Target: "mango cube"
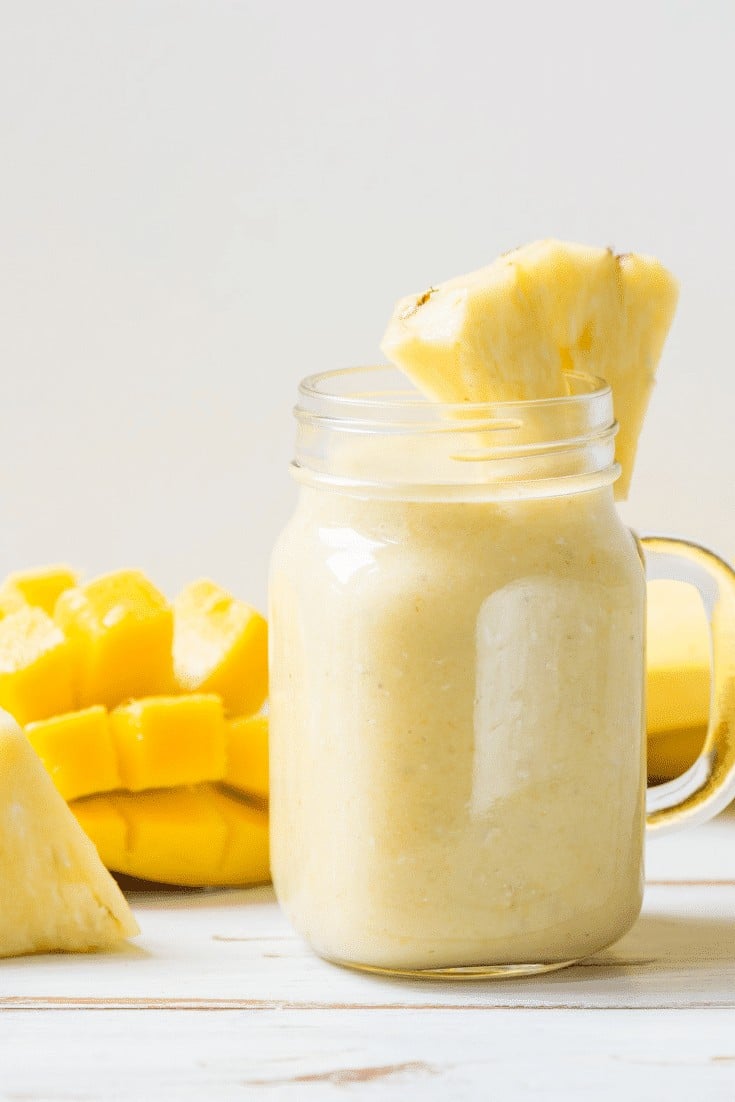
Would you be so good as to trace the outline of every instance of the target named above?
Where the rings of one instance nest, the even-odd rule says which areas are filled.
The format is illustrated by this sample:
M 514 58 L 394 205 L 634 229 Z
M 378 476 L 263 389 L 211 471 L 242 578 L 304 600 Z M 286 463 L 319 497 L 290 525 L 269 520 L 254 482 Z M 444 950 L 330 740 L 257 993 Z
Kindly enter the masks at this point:
M 225 771 L 226 733 L 221 699 L 215 695 L 201 694 L 177 697 L 153 697 L 132 702 L 121 706 L 111 713 L 110 720 L 123 788 L 133 792 L 189 784 L 221 778 Z
M 224 783 L 261 799 L 268 799 L 269 791 L 268 730 L 268 716 L 264 711 L 255 715 L 239 717 L 228 722 L 227 755 L 227 764 L 224 776 Z
M 63 633 L 50 617 L 39 608 L 26 606 L 0 620 L 0 707 L 7 710 L 21 725 L 56 714 L 71 711 L 74 707 L 72 680 L 72 648 Z
M 50 566 L 12 573 L 5 579 L 0 592 L 0 604 L 4 599 L 13 600 L 41 608 L 52 617 L 57 600 L 61 593 L 77 584 L 78 578 L 76 572 L 66 566 Z
M 236 715 L 258 711 L 268 692 L 267 622 L 256 610 L 207 579 L 201 579 L 186 586 L 174 603 L 174 632 L 173 647 L 174 675 L 180 691 L 217 693 L 222 697 L 226 712 Z
M 68 801 L 91 794 L 114 790 L 122 786 L 106 708 L 98 706 L 83 710 L 31 723 L 26 728 L 26 735 L 61 795 Z
M 173 628 L 172 611 L 165 598 L 140 571 L 126 570 L 102 576 L 62 593 L 56 604 L 55 619 L 68 638 L 73 648 L 75 693 L 79 707 L 102 703 L 110 709 L 125 699 L 168 691 L 171 686 L 171 647 Z

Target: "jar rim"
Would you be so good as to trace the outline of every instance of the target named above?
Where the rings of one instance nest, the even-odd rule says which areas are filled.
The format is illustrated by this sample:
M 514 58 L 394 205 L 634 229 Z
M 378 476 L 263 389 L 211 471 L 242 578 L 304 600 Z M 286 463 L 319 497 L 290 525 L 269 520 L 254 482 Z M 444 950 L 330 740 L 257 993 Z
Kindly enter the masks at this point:
M 380 364 L 334 369 L 309 375 L 300 382 L 298 392 L 304 403 L 296 406 L 295 415 L 319 415 L 322 406 L 324 416 L 334 415 L 341 409 L 345 418 L 352 420 L 360 409 L 387 414 L 391 412 L 425 412 L 443 419 L 461 413 L 463 417 L 511 420 L 515 414 L 527 416 L 535 410 L 550 412 L 567 408 L 576 402 L 604 399 L 611 395 L 611 386 L 602 378 L 589 373 L 570 371 L 564 374 L 570 386 L 570 394 L 524 400 L 468 402 L 445 402 L 429 398 L 412 386 L 404 375 L 390 365 Z M 401 388 L 367 389 L 354 389 L 359 378 L 378 374 L 391 376 L 403 384 Z M 340 391 L 339 384 L 346 388 Z
M 383 366 L 338 369 L 309 376 L 300 385 L 296 409 L 297 437 L 293 473 L 299 481 L 355 492 L 403 495 L 434 493 L 505 496 L 509 494 L 540 495 L 558 492 L 563 485 L 578 490 L 613 482 L 620 472 L 614 457 L 615 422 L 611 386 L 599 377 L 576 372 L 565 375 L 570 394 L 557 397 L 510 401 L 452 403 L 436 402 L 416 391 L 396 368 Z

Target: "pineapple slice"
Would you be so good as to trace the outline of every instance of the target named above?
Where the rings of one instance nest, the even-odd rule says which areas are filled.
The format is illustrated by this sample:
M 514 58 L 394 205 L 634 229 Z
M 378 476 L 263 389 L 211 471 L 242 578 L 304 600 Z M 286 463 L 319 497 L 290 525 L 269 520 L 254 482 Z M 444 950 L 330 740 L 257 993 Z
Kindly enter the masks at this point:
M 544 239 L 503 255 L 490 266 L 399 301 L 381 344 L 382 351 L 432 399 L 454 403 L 540 399 L 567 394 L 564 373 L 571 370 L 602 376 L 611 384 L 620 429 L 616 452 L 623 471 L 615 491 L 620 498 L 627 495 L 638 439 L 663 344 L 673 317 L 678 295 L 675 279 L 653 258 L 629 254 L 617 258 L 610 250 Z
M 126 901 L 50 779 L 27 739 L 16 726 L 6 722 L 0 729 L 0 957 L 55 951 L 86 951 L 110 947 L 139 932 Z

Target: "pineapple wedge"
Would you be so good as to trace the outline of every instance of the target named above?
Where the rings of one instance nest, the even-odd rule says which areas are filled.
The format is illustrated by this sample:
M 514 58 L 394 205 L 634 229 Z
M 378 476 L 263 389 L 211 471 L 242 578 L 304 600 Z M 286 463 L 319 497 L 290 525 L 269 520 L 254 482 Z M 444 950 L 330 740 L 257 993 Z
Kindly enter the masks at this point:
M 676 308 L 677 282 L 655 258 L 630 254 L 617 257 L 607 249 L 543 239 L 502 255 L 490 266 L 398 301 L 380 349 L 432 399 L 455 403 L 538 399 L 566 395 L 565 371 L 580 371 L 604 377 L 612 387 L 620 429 L 616 456 L 623 470 L 615 493 L 624 498 L 629 486 L 638 439 L 661 351 Z
M 102 864 L 92 842 L 85 835 L 20 729 L 8 719 L 0 727 L 0 957 L 55 951 L 86 951 L 111 947 L 140 931 L 120 890 Z

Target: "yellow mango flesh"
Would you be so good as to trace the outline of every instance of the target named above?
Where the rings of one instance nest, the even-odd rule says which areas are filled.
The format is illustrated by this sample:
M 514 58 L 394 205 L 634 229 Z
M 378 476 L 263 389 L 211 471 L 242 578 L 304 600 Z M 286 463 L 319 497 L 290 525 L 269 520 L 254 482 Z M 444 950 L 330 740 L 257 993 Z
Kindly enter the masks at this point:
M 25 733 L 61 795 L 67 800 L 120 788 L 122 783 L 118 765 L 118 756 L 113 741 L 107 712 L 102 705 L 28 724 Z
M 706 617 L 699 597 L 694 587 L 672 580 L 656 580 L 648 584 L 647 659 L 647 692 L 648 774 L 651 779 L 660 781 L 679 776 L 691 766 L 701 750 L 708 724 L 710 696 L 710 644 Z
M 50 566 L 11 573 L 5 580 L 0 591 L 0 602 L 6 598 L 10 600 L 16 599 L 20 602 L 39 607 L 49 615 L 53 615 L 56 603 L 61 593 L 77 584 L 78 576 L 72 569 L 66 566 Z
M 35 750 L 58 792 L 69 802 L 110 868 L 135 877 L 190 886 L 243 885 L 268 881 L 268 818 L 262 802 L 267 796 L 267 720 L 248 714 L 245 723 L 229 722 L 224 716 L 256 712 L 267 694 L 267 624 L 257 612 L 210 582 L 190 585 L 179 603 L 179 682 L 173 677 L 173 611 L 161 593 L 138 571 L 122 571 L 81 584 L 66 567 L 14 573 L 0 586 L 0 704 L 26 725 L 27 744 Z M 165 695 L 193 683 L 204 691 Z
M 82 827 L 95 843 L 101 858 L 108 868 L 137 878 L 184 886 L 242 886 L 269 881 L 268 814 L 223 793 L 214 786 L 204 785 L 131 794 L 102 795 L 75 802 L 70 806 Z
M 174 603 L 174 627 L 173 654 L 176 685 L 181 692 L 217 693 L 222 697 L 226 713 L 232 715 L 251 714 L 260 708 L 268 692 L 267 622 L 257 611 L 207 579 L 201 579 L 192 583 L 183 590 Z
M 151 697 L 121 705 L 109 715 L 102 705 L 27 724 L 26 734 L 61 794 L 68 800 L 120 790 L 135 792 L 218 780 L 259 799 L 268 799 L 268 720 L 265 712 L 225 722 L 221 698 L 213 694 L 191 694 L 178 697 Z
M 710 652 L 709 635 L 705 614 L 696 590 L 692 587 L 676 581 L 656 580 L 648 584 L 647 655 L 647 730 L 650 735 L 658 732 L 706 727 L 708 721 L 710 697 Z
M 264 712 L 253 716 L 238 717 L 228 723 L 227 761 L 224 782 L 228 785 L 264 800 L 268 800 L 269 790 L 268 726 L 268 716 Z
M 54 621 L 39 608 L 26 606 L 0 620 L 0 707 L 6 710 L 22 725 L 57 714 L 71 711 L 74 707 L 72 676 L 73 653 L 71 645 Z
M 693 764 L 702 749 L 706 733 L 706 727 L 658 732 L 648 737 L 647 751 L 648 757 L 648 778 L 656 781 L 666 781 L 681 775 Z
M 28 603 L 17 590 L 3 587 L 0 588 L 0 620 L 15 612 L 28 607 Z
M 215 695 L 198 694 L 179 697 L 150 697 L 119 706 L 109 717 L 118 760 L 122 787 L 132 792 L 194 783 L 222 778 L 225 771 L 226 745 L 226 730 L 221 699 Z
M 82 585 L 66 590 L 58 599 L 55 610 L 56 622 L 69 639 L 73 654 L 75 696 L 78 708 L 101 703 L 110 708 L 129 698 L 169 691 L 172 681 L 171 647 L 173 628 L 172 611 L 165 598 L 147 578 L 138 571 L 128 570 L 102 576 Z

